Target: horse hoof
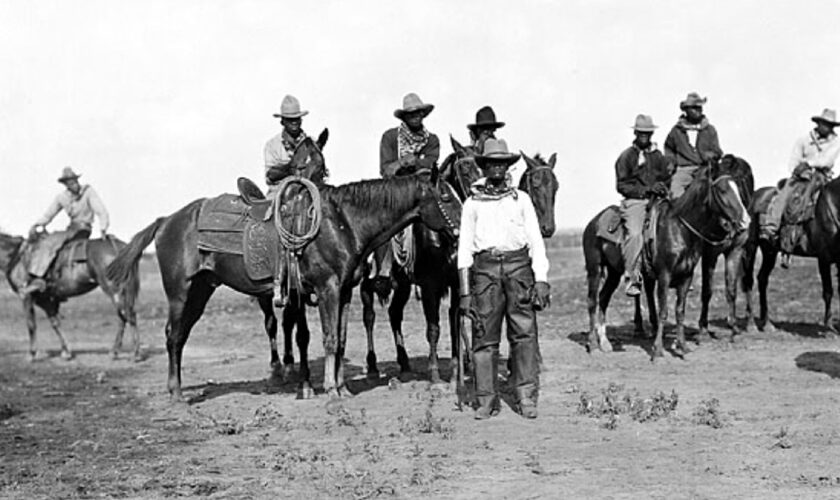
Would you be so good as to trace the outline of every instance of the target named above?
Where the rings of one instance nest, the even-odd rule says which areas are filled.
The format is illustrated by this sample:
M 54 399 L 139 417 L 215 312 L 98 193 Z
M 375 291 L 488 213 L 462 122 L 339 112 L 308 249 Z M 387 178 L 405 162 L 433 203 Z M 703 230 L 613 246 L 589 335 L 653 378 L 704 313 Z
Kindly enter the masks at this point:
M 600 349 L 604 352 L 613 352 L 613 347 L 611 343 L 607 340 L 603 339 L 600 344 Z
M 755 323 L 751 321 L 746 325 L 745 334 L 747 335 L 754 336 L 758 335 L 759 331 L 758 327 Z
M 294 372 L 293 365 L 287 364 L 279 368 L 280 373 L 281 377 L 285 380 L 288 380 L 293 376 Z
M 143 361 L 144 361 L 144 357 L 141 353 L 137 352 L 139 353 L 135 353 L 133 357 L 133 362 L 135 363 L 139 363 Z
M 349 399 L 354 397 L 354 394 L 345 386 L 338 388 L 336 391 L 339 398 L 344 399 Z
M 313 399 L 315 395 L 314 389 L 308 384 L 304 384 L 299 388 L 298 395 L 298 399 L 306 400 Z M 334 389 L 331 390 L 334 391 Z
M 111 356 L 111 360 L 114 361 L 118 360 L 119 358 L 118 352 L 116 351 L 112 351 Z
M 775 326 L 771 321 L 767 320 L 764 325 L 760 329 L 763 333 L 773 334 L 777 333 L 777 330 Z
M 443 382 L 440 376 L 439 371 L 435 370 L 433 370 L 430 374 L 430 383 L 433 385 L 441 384 Z
M 73 359 L 74 356 L 72 352 L 68 350 L 65 350 L 61 352 L 60 357 L 64 360 L 68 361 Z
M 368 368 L 366 375 L 367 378 L 370 379 L 375 380 L 380 378 L 380 373 L 377 367 L 371 367 L 373 368 Z
M 34 351 L 27 356 L 27 360 L 29 363 L 33 363 L 36 361 L 37 355 Z

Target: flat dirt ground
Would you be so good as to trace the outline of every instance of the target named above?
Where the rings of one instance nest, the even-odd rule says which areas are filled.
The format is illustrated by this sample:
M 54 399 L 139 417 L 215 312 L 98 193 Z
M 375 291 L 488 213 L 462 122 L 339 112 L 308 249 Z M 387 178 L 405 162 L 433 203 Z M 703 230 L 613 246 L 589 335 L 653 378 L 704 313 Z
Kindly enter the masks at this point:
M 108 301 L 99 290 L 64 304 L 63 329 L 77 356 L 69 362 L 58 357 L 58 342 L 39 312 L 38 361 L 26 362 L 27 338 L 18 300 L 6 285 L 0 292 L 0 498 L 154 498 L 177 497 L 246 498 L 699 498 L 840 498 L 840 343 L 817 326 L 823 306 L 815 261 L 795 259 L 791 270 L 776 270 L 771 282 L 770 300 L 777 331 L 740 336 L 733 344 L 724 333 L 725 301 L 718 272 L 711 316 L 718 339 L 703 339 L 684 360 L 670 355 L 651 364 L 648 340 L 633 338 L 630 300 L 616 293 L 609 332 L 618 349 L 610 354 L 588 355 L 582 341 L 588 324 L 582 254 L 579 248 L 551 249 L 553 305 L 539 317 L 543 365 L 538 420 L 526 421 L 504 405 L 500 416 L 477 423 L 470 411 L 458 412 L 450 385 L 431 386 L 425 373 L 427 347 L 419 302 L 412 301 L 407 311 L 406 339 L 415 374 L 399 378 L 385 310 L 379 307 L 376 335 L 382 377 L 372 381 L 364 375 L 365 339 L 357 295 L 352 305 L 347 357 L 353 398 L 330 404 L 323 394 L 311 400 L 296 400 L 296 382 L 270 379 L 268 345 L 257 304 L 227 288 L 218 290 L 185 347 L 183 381 L 190 404 L 170 404 L 165 385 L 167 365 L 163 329 L 167 312 L 155 260 L 144 260 L 142 288 L 138 309 L 145 361 L 131 362 L 128 338 L 122 358 L 113 362 L 108 355 L 117 322 Z M 311 309 L 313 384 L 321 389 L 323 371 L 321 335 L 316 312 Z M 689 334 L 694 337 L 699 310 L 699 286 L 689 297 Z M 449 341 L 445 338 L 440 349 L 449 378 Z

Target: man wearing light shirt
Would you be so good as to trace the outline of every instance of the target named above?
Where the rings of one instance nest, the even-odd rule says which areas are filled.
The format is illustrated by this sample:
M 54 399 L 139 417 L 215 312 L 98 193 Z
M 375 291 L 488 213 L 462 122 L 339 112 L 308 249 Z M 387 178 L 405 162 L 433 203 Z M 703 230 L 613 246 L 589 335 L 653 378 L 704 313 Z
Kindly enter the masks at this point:
M 479 405 L 474 418 L 482 420 L 498 413 L 497 363 L 503 318 L 507 324 L 508 339 L 511 345 L 512 373 L 511 379 L 520 412 L 525 418 L 537 418 L 539 356 L 535 312 L 549 305 L 549 286 L 547 279 L 549 264 L 533 205 L 528 195 L 509 185 L 507 169 L 519 159 L 519 155 L 509 153 L 505 140 L 487 139 L 483 154 L 474 158 L 486 177 L 473 186 L 475 191 L 464 203 L 459 237 L 458 262 L 461 295 L 460 310 L 474 319 L 473 349 L 477 400 Z
M 30 230 L 30 235 L 33 236 L 47 225 L 62 211 L 66 212 L 71 221 L 65 231 L 54 232 L 27 246 L 22 262 L 26 264 L 30 282 L 19 291 L 23 297 L 27 297 L 33 293 L 45 291 L 47 284 L 44 277 L 60 249 L 68 242 L 79 239 L 86 239 L 90 237 L 94 220 L 98 218 L 103 238 L 107 235 L 109 223 L 109 215 L 104 205 L 92 187 L 88 185 L 82 186 L 78 181 L 80 175 L 75 173 L 71 167 L 65 167 L 58 181 L 66 186 L 66 190 L 57 195 L 44 214 L 34 224 Z
M 280 133 L 271 138 L 264 147 L 265 175 L 269 198 L 272 198 L 277 186 L 281 180 L 290 175 L 289 165 L 295 150 L 304 140 L 307 136 L 302 127 L 302 117 L 307 115 L 308 111 L 302 110 L 298 99 L 291 95 L 286 95 L 281 104 L 281 112 L 273 114 L 274 118 L 279 118 L 283 129 Z
M 774 242 L 778 237 L 782 217 L 789 199 L 797 184 L 801 184 L 813 178 L 813 171 L 818 170 L 830 177 L 832 169 L 840 153 L 840 140 L 833 130 L 840 124 L 837 120 L 835 111 L 831 109 L 824 109 L 821 115 L 811 117 L 817 126 L 807 134 L 796 141 L 789 162 L 789 167 L 791 175 L 783 187 L 773 199 L 768 207 L 767 213 L 761 228 L 761 238 Z

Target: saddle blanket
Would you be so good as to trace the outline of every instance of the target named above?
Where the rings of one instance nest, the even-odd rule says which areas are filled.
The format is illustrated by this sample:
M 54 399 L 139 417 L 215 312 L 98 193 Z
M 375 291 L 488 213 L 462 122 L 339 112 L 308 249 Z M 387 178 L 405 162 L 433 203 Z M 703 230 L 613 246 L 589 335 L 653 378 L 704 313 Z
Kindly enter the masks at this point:
M 596 226 L 597 228 L 597 236 L 601 238 L 619 245 L 624 238 L 624 231 L 622 225 L 618 206 L 612 204 L 600 213 Z

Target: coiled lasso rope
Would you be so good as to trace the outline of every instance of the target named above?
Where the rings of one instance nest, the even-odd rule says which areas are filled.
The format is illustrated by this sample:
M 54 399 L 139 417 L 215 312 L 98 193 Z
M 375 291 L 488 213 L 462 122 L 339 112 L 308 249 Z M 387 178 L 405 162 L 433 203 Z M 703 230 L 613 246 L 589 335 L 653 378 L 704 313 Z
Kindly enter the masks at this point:
M 318 188 L 313 182 L 305 178 L 296 176 L 290 176 L 280 181 L 277 187 L 274 203 L 274 221 L 283 248 L 297 255 L 318 234 L 322 212 L 321 207 L 321 200 Z M 306 211 L 306 216 L 310 223 L 308 229 L 302 234 L 297 234 L 291 229 L 284 227 L 281 215 L 283 204 L 283 197 L 287 189 L 292 184 L 300 184 L 308 191 L 312 202 Z

